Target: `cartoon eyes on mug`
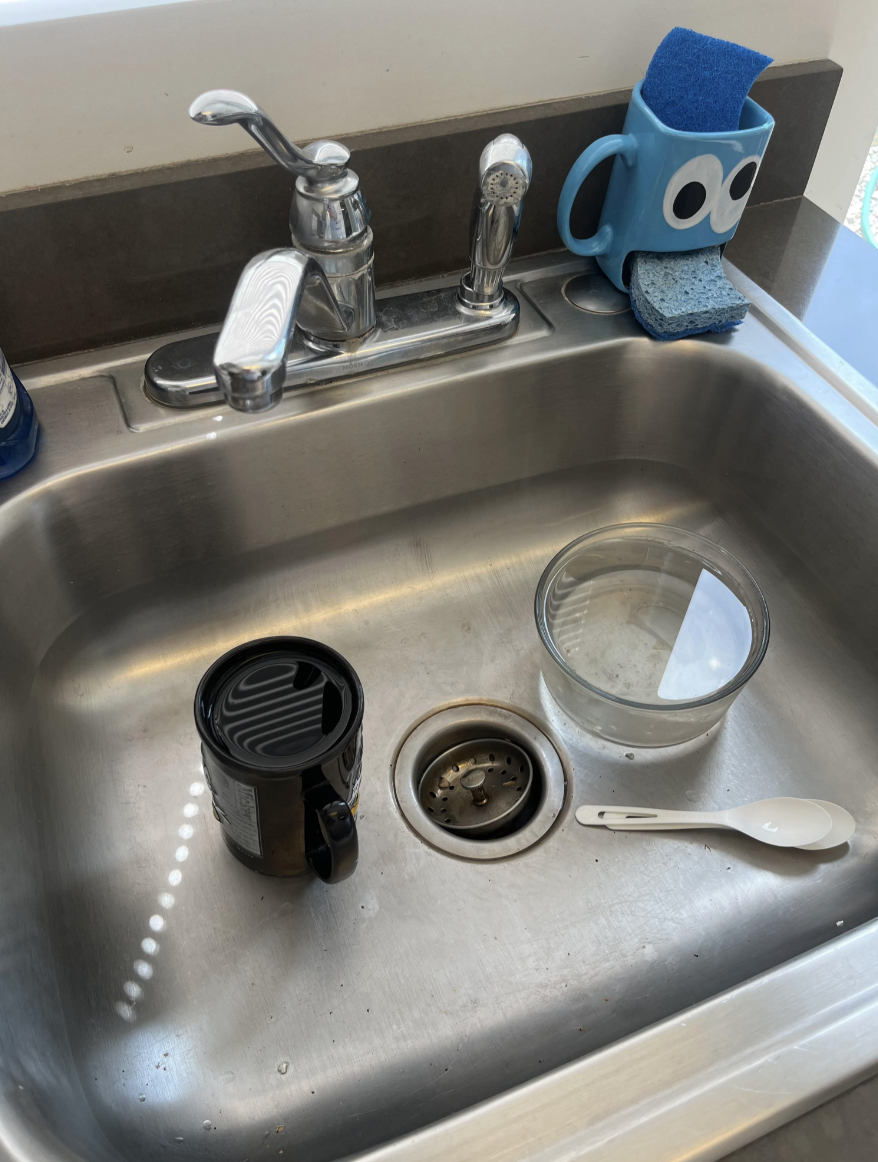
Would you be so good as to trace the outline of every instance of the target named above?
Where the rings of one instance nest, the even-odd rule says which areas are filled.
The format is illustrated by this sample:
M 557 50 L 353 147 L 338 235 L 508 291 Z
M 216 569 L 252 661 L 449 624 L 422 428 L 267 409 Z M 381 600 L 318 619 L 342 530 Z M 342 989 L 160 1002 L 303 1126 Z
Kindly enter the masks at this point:
M 757 156 L 750 156 L 737 163 L 722 183 L 716 204 L 711 211 L 710 222 L 711 227 L 717 234 L 724 233 L 733 227 L 739 219 L 746 204 L 756 176 L 761 159 Z
M 744 157 L 723 180 L 722 162 L 713 154 L 703 154 L 688 161 L 676 171 L 667 185 L 663 199 L 663 214 L 666 222 L 674 229 L 683 230 L 693 227 L 710 215 L 710 227 L 716 234 L 725 233 L 735 225 L 744 209 L 758 169 L 761 158 L 757 156 Z

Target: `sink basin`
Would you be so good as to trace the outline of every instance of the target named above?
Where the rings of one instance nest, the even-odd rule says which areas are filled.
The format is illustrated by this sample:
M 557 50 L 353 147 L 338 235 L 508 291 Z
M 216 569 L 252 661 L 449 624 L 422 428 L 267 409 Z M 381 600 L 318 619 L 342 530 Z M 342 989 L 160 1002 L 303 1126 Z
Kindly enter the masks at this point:
M 665 345 L 647 339 L 629 314 L 585 314 L 565 300 L 563 286 L 586 263 L 541 259 L 515 271 L 523 331 L 507 345 L 287 395 L 267 417 L 242 417 L 222 407 L 171 415 L 139 394 L 144 345 L 25 369 L 45 434 L 34 466 L 0 488 L 0 737 L 3 749 L 0 1159 L 112 1160 L 305 1158 L 322 1162 L 364 1152 L 370 1160 L 716 1158 L 878 1069 L 878 667 L 878 429 L 869 399 L 762 295 L 739 333 Z M 756 576 L 771 609 L 772 639 L 765 661 L 721 725 L 691 744 L 636 752 L 588 736 L 557 711 L 541 682 L 542 647 L 532 621 L 533 592 L 548 560 L 577 535 L 618 522 L 659 522 L 699 532 L 732 552 Z M 198 679 L 214 659 L 240 641 L 272 634 L 300 634 L 327 642 L 352 662 L 367 693 L 358 870 L 341 885 L 261 877 L 230 858 L 208 806 L 191 706 Z M 468 702 L 505 706 L 539 726 L 558 751 L 567 783 L 563 809 L 545 836 L 509 859 L 470 861 L 430 846 L 406 823 L 393 793 L 394 759 L 412 727 L 443 707 Z M 778 794 L 839 801 L 859 822 L 852 846 L 820 853 L 767 848 L 734 834 L 692 832 L 643 835 L 580 828 L 572 816 L 579 802 L 632 802 L 711 810 Z

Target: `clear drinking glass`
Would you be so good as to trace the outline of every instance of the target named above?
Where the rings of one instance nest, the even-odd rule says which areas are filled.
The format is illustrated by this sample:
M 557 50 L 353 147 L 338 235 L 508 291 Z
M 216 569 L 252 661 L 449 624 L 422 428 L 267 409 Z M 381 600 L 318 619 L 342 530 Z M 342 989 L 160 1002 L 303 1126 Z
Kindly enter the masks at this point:
M 709 540 L 686 530 L 655 524 L 628 524 L 607 527 L 583 536 L 564 548 L 548 565 L 537 588 L 535 610 L 538 629 L 547 652 L 542 671 L 551 695 L 572 720 L 604 738 L 630 746 L 666 746 L 696 738 L 721 718 L 763 660 L 769 640 L 769 613 L 763 594 L 751 574 L 736 558 Z

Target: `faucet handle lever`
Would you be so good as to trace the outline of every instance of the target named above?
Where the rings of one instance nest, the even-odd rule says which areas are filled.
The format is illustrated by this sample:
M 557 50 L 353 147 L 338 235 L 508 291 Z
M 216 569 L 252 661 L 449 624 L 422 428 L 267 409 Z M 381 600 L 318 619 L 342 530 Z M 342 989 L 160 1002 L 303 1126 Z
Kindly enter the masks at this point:
M 214 368 L 218 385 L 226 399 L 236 410 L 251 412 L 267 410 L 281 399 L 286 372 L 286 354 L 307 290 L 309 294 L 306 312 L 310 321 L 328 324 L 343 334 L 350 325 L 353 313 L 349 305 L 337 303 L 322 267 L 314 258 L 295 249 L 277 249 L 260 253 L 248 263 L 240 277 L 214 351 Z
M 202 94 L 190 106 L 189 115 L 197 123 L 210 126 L 222 126 L 237 123 L 241 125 L 277 164 L 289 172 L 315 183 L 335 180 L 344 175 L 351 153 L 343 144 L 328 140 L 319 140 L 301 148 L 289 141 L 260 106 L 244 94 L 230 90 L 213 90 Z

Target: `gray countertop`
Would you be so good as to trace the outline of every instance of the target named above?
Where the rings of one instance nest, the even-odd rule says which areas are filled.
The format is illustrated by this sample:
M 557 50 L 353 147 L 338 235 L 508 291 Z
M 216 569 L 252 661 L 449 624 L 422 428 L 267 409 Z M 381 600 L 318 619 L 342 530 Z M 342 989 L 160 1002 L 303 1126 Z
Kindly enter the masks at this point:
M 806 327 L 869 380 L 878 386 L 878 342 L 874 331 L 878 317 L 878 250 L 805 198 L 798 197 L 751 207 L 746 211 L 736 234 L 724 251 L 728 259 L 804 323 Z
M 878 250 L 803 197 L 750 207 L 726 252 L 729 259 L 869 380 L 878 385 L 878 341 L 874 330 L 878 319 Z M 878 1078 L 873 1078 L 728 1156 L 729 1162 L 874 1162 L 878 1155 Z
M 831 1101 L 817 1108 L 727 1156 L 727 1162 L 874 1162 L 878 1155 L 878 1078 L 874 1078 L 859 1085 Z

